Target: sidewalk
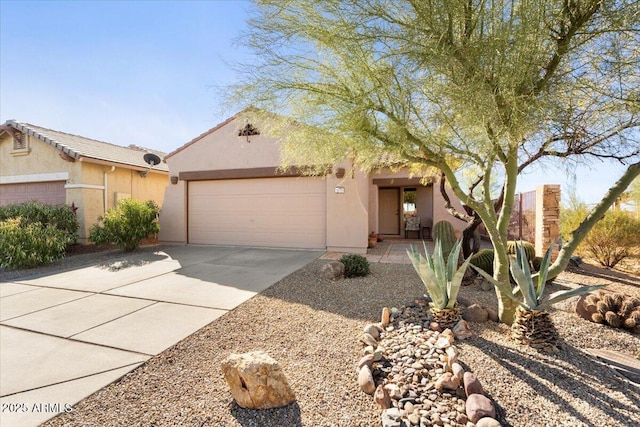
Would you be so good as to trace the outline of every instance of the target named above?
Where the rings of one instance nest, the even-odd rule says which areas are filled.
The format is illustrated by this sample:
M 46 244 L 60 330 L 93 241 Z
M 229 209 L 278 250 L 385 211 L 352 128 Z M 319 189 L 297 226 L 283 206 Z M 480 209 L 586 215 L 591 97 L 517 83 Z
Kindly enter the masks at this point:
M 376 247 L 368 249 L 365 257 L 369 262 L 376 263 L 412 264 L 406 252 L 413 246 L 422 253 L 423 249 L 423 242 L 425 243 L 430 254 L 434 248 L 434 242 L 415 239 L 386 239 L 377 243 Z M 327 252 L 319 259 L 330 260 L 338 260 L 345 254 L 337 252 Z

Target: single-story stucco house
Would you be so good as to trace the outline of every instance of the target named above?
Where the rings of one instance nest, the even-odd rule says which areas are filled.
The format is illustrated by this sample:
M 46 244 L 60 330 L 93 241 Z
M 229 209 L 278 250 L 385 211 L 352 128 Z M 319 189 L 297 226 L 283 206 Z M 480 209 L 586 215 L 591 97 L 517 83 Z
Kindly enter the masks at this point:
M 408 215 L 420 216 L 420 230 L 405 236 L 428 238 L 429 226 L 442 219 L 450 221 L 458 232 L 464 228 L 464 222 L 455 219 L 444 210 L 444 199 L 432 183 L 422 184 L 421 177 L 412 176 L 408 171 L 377 170 L 369 173 L 351 169 L 347 161 L 336 165 L 324 176 L 306 176 L 295 168 L 282 170 L 279 142 L 261 132 L 259 123 L 248 123 L 240 112 L 165 156 L 171 174 L 160 216 L 160 241 L 177 243 L 235 245 L 293 248 L 311 248 L 342 252 L 366 253 L 370 232 L 403 238 Z M 459 201 L 450 193 L 454 206 L 461 208 Z
M 86 240 L 89 229 L 108 208 L 115 207 L 118 200 L 129 197 L 141 200 L 153 200 L 161 206 L 168 181 L 168 165 L 160 160 L 160 164 L 149 165 L 143 157 L 148 154 L 147 159 L 161 159 L 165 153 L 134 146 L 125 147 L 24 123 L 9 120 L 0 127 L 0 206 L 32 200 L 37 200 L 49 204 L 64 204 L 75 207 L 80 226 L 77 237 L 81 243 Z

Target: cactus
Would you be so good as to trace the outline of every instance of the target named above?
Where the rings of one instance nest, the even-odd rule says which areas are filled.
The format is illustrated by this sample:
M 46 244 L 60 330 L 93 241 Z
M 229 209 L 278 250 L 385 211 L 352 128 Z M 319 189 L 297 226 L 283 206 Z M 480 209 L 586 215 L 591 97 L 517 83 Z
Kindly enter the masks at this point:
M 433 232 L 434 240 L 440 241 L 444 258 L 447 259 L 457 240 L 453 226 L 448 220 L 442 220 L 435 223 L 433 227 Z
M 607 325 L 611 327 L 618 328 L 634 329 L 640 327 L 640 301 L 635 297 L 631 297 L 621 293 L 609 293 L 600 291 L 585 298 L 585 314 L 580 314 L 585 318 L 593 322 Z
M 619 316 L 614 312 L 613 311 L 609 311 L 604 316 L 607 323 L 611 326 L 615 328 L 619 328 L 621 325 L 621 320 Z
M 477 253 L 472 256 L 470 263 L 483 270 L 492 276 L 493 274 L 494 253 L 492 249 L 482 249 Z
M 536 257 L 535 254 L 535 248 L 533 244 L 529 242 L 525 241 L 507 241 L 507 250 L 508 254 L 512 255 L 516 255 L 516 250 L 518 245 L 522 245 L 526 255 L 527 259 L 530 263 L 533 262 Z

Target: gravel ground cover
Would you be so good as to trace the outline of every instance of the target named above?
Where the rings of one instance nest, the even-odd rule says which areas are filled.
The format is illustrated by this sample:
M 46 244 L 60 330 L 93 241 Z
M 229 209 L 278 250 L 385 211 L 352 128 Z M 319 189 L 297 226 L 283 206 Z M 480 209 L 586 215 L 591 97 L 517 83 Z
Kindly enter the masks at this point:
M 359 338 L 365 325 L 379 320 L 382 307 L 402 307 L 424 293 L 423 286 L 410 265 L 372 263 L 372 275 L 334 282 L 319 277 L 320 268 L 326 261 L 318 260 L 294 273 L 154 358 L 116 382 L 75 405 L 74 411 L 50 420 L 46 426 L 380 426 L 380 411 L 375 408 L 372 397 L 363 393 L 358 387 L 355 365 L 363 353 Z M 499 422 L 506 426 L 640 426 L 640 389 L 588 355 L 583 349 L 598 348 L 616 350 L 635 357 L 640 356 L 640 340 L 638 335 L 585 321 L 575 316 L 570 301 L 553 308 L 552 317 L 564 342 L 560 353 L 549 356 L 517 345 L 508 340 L 508 326 L 492 323 L 469 323 L 477 336 L 456 343 L 460 350 L 459 359 L 466 369 L 476 373 L 489 397 L 497 404 Z M 261 411 L 243 409 L 234 404 L 220 369 L 221 361 L 230 354 L 262 349 L 279 361 L 297 397 L 296 403 L 280 409 Z M 589 266 L 561 274 L 549 292 L 574 286 L 578 283 L 612 283 L 611 289 L 640 296 L 640 277 Z M 496 308 L 495 294 L 472 285 L 462 288 L 461 295 L 484 306 Z M 115 252 L 93 254 L 103 257 L 123 256 Z M 7 280 L 7 275 L 16 272 L 0 272 L 0 280 Z

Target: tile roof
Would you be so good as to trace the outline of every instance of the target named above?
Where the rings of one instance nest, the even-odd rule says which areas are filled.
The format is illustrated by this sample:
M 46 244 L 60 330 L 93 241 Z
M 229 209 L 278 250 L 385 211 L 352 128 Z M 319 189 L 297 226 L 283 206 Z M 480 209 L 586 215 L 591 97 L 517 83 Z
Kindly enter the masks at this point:
M 8 120 L 1 128 L 5 128 L 9 126 L 19 131 L 32 136 L 48 144 L 69 156 L 77 160 L 81 159 L 87 161 L 95 160 L 126 165 L 146 169 L 149 165 L 143 160 L 144 153 L 153 153 L 162 159 L 166 153 L 133 145 L 125 147 L 75 135 L 49 129 L 27 123 L 18 122 L 14 120 Z M 164 161 L 152 167 L 152 170 L 168 172 L 168 166 Z

